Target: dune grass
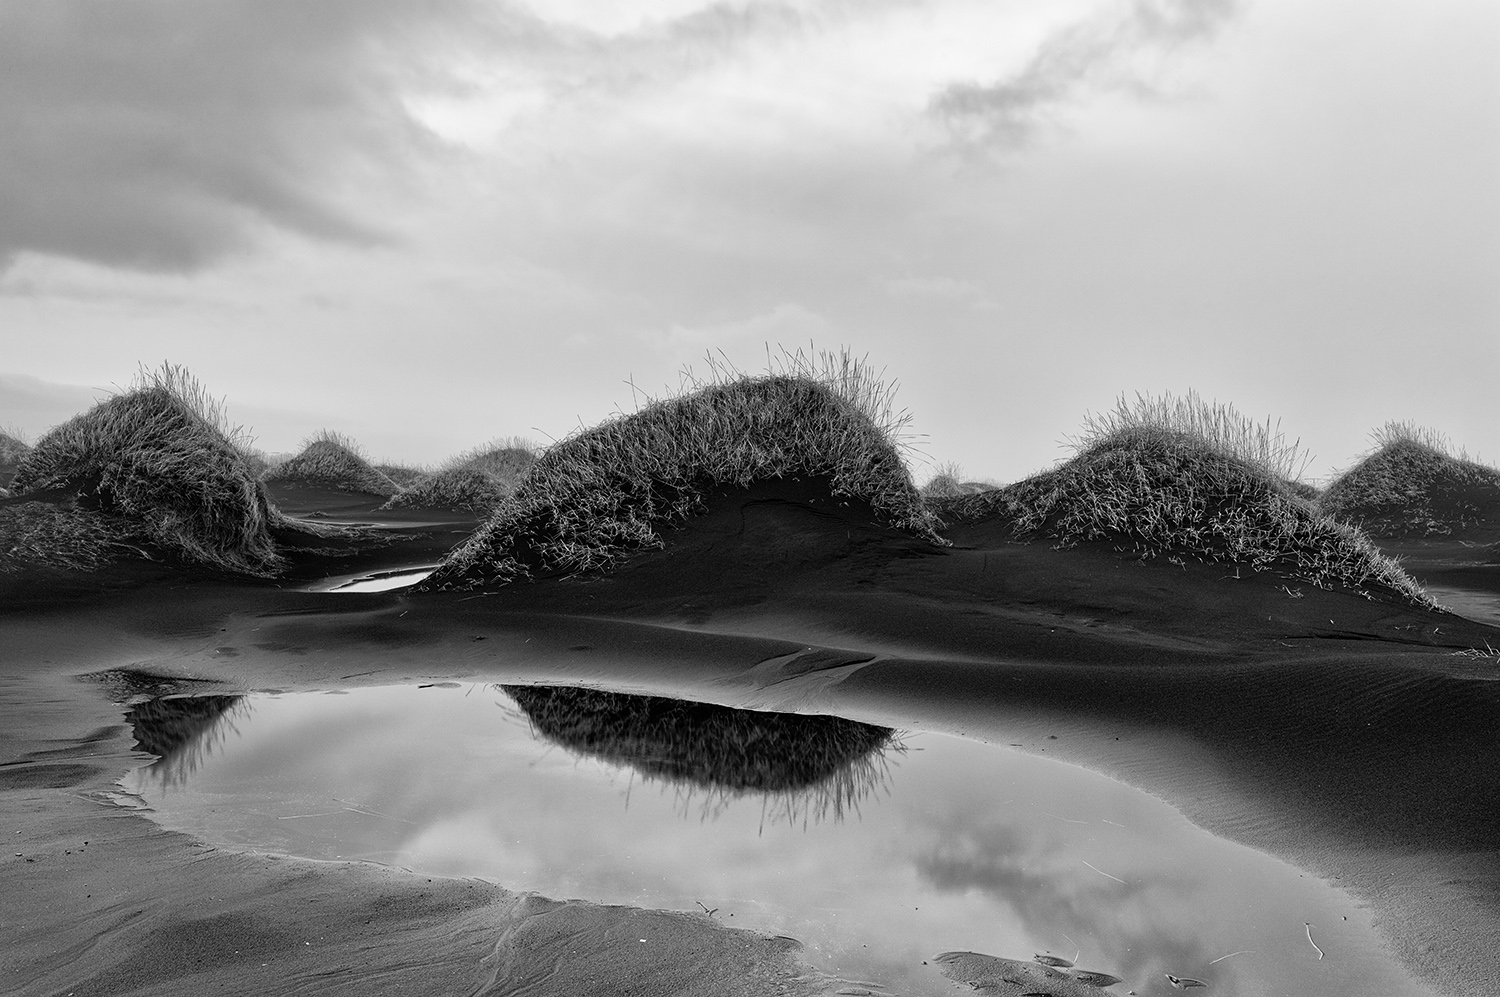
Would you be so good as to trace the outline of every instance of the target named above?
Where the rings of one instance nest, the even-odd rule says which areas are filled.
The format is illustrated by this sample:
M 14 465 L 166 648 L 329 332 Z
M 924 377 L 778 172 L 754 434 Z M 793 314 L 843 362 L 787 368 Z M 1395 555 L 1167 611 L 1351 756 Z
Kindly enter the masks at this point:
M 937 466 L 932 476 L 919 489 L 924 500 L 930 503 L 972 495 L 995 489 L 1000 486 L 994 482 L 966 480 L 960 465 L 954 462 L 948 462 Z
M 1200 560 L 1244 565 L 1256 571 L 1271 571 L 1324 588 L 1346 586 L 1368 596 L 1380 590 L 1429 608 L 1434 605 L 1422 588 L 1358 529 L 1321 513 L 1300 492 L 1296 478 L 1308 462 L 1295 442 L 1288 442 L 1275 426 L 1245 418 L 1228 405 L 1210 403 L 1192 394 L 1184 398 L 1122 400 L 1113 412 L 1089 419 L 1074 446 L 1077 454 L 1059 467 L 998 490 L 949 503 L 948 515 L 962 520 L 1004 514 L 1020 535 L 1046 535 L 1065 547 L 1095 540 L 1126 538 L 1142 556 L 1190 556 Z
M 1409 422 L 1390 422 L 1370 434 L 1375 446 L 1332 482 L 1319 499 L 1320 510 L 1330 515 L 1363 524 L 1367 529 L 1392 536 L 1445 534 L 1477 524 L 1500 524 L 1500 470 L 1469 459 L 1462 450 L 1455 454 L 1444 434 Z
M 7 429 L 0 429 L 0 465 L 14 466 L 18 464 L 32 448 L 26 441 L 23 435 L 18 432 Z
M 109 559 L 114 548 L 154 547 L 192 562 L 234 571 L 264 574 L 279 562 L 270 528 L 278 518 L 255 478 L 244 431 L 228 422 L 223 407 L 182 367 L 167 365 L 155 370 L 142 370 L 132 387 L 49 431 L 22 460 L 12 486 L 18 496 L 46 497 L 63 502 L 50 514 L 33 513 L 23 535 L 45 555 L 49 545 L 63 564 L 97 564 Z
M 434 473 L 424 476 L 387 501 L 383 508 L 410 508 L 466 510 L 483 515 L 492 514 L 504 499 L 515 492 L 521 479 L 536 460 L 536 449 L 527 441 L 517 438 L 506 438 L 493 441 L 452 458 Z
M 429 472 L 423 468 L 400 464 L 386 463 L 377 463 L 372 465 L 374 469 L 389 478 L 398 488 L 406 489 L 429 476 Z
M 297 455 L 272 467 L 263 475 L 262 480 L 269 484 L 318 487 L 342 491 L 388 497 L 401 490 L 389 477 L 378 470 L 366 459 L 358 446 L 349 438 L 336 432 L 324 430 L 308 440 Z
M 835 496 L 866 503 L 885 524 L 942 542 L 936 533 L 937 520 L 924 506 L 903 459 L 903 431 L 909 417 L 892 409 L 894 386 L 886 384 L 865 362 L 845 353 L 783 354 L 759 377 L 716 366 L 707 382 L 688 377 L 682 394 L 657 400 L 555 444 L 538 459 L 517 489 L 473 537 L 453 552 L 422 587 L 439 588 L 505 584 L 540 573 L 571 574 L 605 568 L 630 552 L 663 545 L 661 532 L 705 511 L 707 498 L 726 489 L 744 489 L 759 480 L 778 478 L 827 479 Z

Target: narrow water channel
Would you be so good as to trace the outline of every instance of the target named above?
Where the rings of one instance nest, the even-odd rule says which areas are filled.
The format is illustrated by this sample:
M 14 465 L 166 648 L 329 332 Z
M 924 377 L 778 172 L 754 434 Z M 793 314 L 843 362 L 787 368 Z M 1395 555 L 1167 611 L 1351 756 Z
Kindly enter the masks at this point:
M 810 963 L 846 979 L 878 982 L 877 993 L 953 994 L 936 954 L 963 949 L 1023 960 L 1048 954 L 1122 981 L 1091 993 L 1175 994 L 1167 975 L 1205 982 L 1204 994 L 1404 995 L 1422 993 L 1383 949 L 1366 913 L 1341 891 L 1274 858 L 1206 834 L 1156 799 L 1107 778 L 1059 762 L 939 734 L 891 731 L 842 719 L 761 713 L 589 690 L 442 684 L 340 693 L 158 700 L 136 707 L 129 716 L 143 748 L 161 757 L 122 779 L 164 825 L 216 843 L 318 858 L 374 861 L 432 875 L 477 876 L 549 896 L 682 910 L 802 940 Z

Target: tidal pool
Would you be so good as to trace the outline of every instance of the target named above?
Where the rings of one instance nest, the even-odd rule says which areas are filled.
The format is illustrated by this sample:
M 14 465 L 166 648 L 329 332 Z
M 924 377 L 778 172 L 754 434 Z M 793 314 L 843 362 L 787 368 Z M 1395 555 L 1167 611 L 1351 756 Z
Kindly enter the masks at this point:
M 966 950 L 1025 960 L 1047 953 L 1124 981 L 1092 993 L 1174 994 L 1166 975 L 1203 981 L 1211 994 L 1423 994 L 1384 950 L 1365 911 L 1340 890 L 1267 855 L 1210 836 L 1152 797 L 1086 770 L 1018 752 L 934 733 L 897 732 L 841 719 L 755 712 L 593 690 L 442 683 L 436 686 L 364 689 L 344 693 L 181 698 L 144 702 L 129 714 L 141 746 L 161 758 L 121 780 L 162 825 L 217 843 L 316 858 L 374 861 L 432 875 L 478 876 L 548 896 L 692 911 L 735 925 L 798 937 L 810 964 L 842 978 L 879 983 L 878 993 L 953 994 L 941 971 L 973 960 L 932 961 L 940 951 Z

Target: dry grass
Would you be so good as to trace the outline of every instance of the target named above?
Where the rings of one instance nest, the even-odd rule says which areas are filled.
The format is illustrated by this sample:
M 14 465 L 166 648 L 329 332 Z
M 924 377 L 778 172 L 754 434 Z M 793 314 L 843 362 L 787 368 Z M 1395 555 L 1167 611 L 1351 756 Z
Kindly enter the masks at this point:
M 932 477 L 920 487 L 920 492 L 924 500 L 931 502 L 941 502 L 996 489 L 1000 486 L 994 482 L 984 481 L 965 480 L 961 466 L 953 462 L 948 462 L 937 466 Z
M 1409 422 L 1391 422 L 1371 433 L 1375 446 L 1352 467 L 1338 476 L 1320 496 L 1320 508 L 1329 515 L 1358 522 L 1386 536 L 1446 534 L 1468 526 L 1500 520 L 1500 470 L 1468 459 L 1462 450 L 1455 456 L 1445 435 Z
M 373 465 L 374 469 L 384 475 L 400 488 L 405 489 L 430 476 L 428 471 L 422 468 L 399 464 L 385 463 L 378 463 Z
M 299 454 L 269 469 L 261 479 L 266 482 L 284 485 L 320 487 L 343 491 L 389 497 L 400 490 L 396 483 L 371 465 L 354 442 L 342 434 L 324 430 L 307 441 Z
M 45 496 L 66 503 L 56 516 L 34 516 L 23 535 L 64 564 L 100 564 L 120 548 L 155 547 L 192 562 L 228 570 L 264 574 L 279 563 L 270 528 L 278 520 L 254 474 L 245 433 L 227 421 L 222 402 L 215 399 L 183 368 L 165 364 L 159 370 L 142 370 L 132 387 L 48 432 L 23 459 L 12 486 L 18 495 Z
M 496 440 L 450 459 L 437 471 L 420 479 L 387 501 L 384 508 L 410 508 L 466 510 L 485 515 L 493 513 L 504 499 L 514 493 L 524 475 L 536 461 L 536 450 L 530 442 L 519 438 L 505 438 Z
M 605 568 L 632 551 L 663 545 L 660 532 L 705 511 L 707 498 L 717 492 L 772 478 L 827 479 L 835 495 L 867 503 L 885 523 L 942 542 L 935 532 L 936 519 L 923 505 L 903 458 L 903 430 L 910 417 L 893 409 L 893 390 L 867 364 L 845 352 L 838 354 L 783 354 L 765 375 L 748 376 L 718 364 L 708 379 L 684 375 L 684 394 L 658 400 L 557 443 L 538 459 L 517 490 L 470 540 L 456 549 L 424 587 L 468 587 L 503 584 L 540 573 L 570 574 Z
M 1240 564 L 1327 588 L 1343 585 L 1367 595 L 1382 589 L 1423 606 L 1435 605 L 1418 584 L 1356 528 L 1319 513 L 1288 479 L 1306 463 L 1296 448 L 1270 427 L 1240 417 L 1232 409 L 1190 398 L 1157 404 L 1146 400 L 1104 418 L 1089 420 L 1075 457 L 1057 468 L 993 492 L 949 503 L 949 514 L 962 519 L 1001 514 L 1010 518 L 1017 533 L 1046 535 L 1065 547 L 1084 541 L 1125 538 L 1144 556 L 1185 554 L 1206 561 Z
M 151 557 L 132 541 L 133 533 L 110 518 L 76 504 L 20 500 L 0 506 L 0 573 L 19 571 L 41 565 L 77 571 L 93 571 L 123 557 Z
M 20 432 L 7 429 L 0 429 L 0 465 L 15 466 L 33 449 Z

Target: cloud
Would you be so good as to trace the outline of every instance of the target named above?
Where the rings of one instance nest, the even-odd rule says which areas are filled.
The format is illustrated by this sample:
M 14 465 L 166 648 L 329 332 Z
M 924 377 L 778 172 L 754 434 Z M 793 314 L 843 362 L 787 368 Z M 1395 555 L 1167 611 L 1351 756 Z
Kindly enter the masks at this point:
M 947 85 L 931 100 L 930 109 L 948 126 L 957 140 L 967 146 L 1018 149 L 1030 142 L 1051 109 L 1065 104 L 1087 89 L 1147 91 L 1150 85 L 1132 63 L 1140 55 L 1169 54 L 1184 45 L 1211 40 L 1237 13 L 1241 0 L 1131 0 L 1124 4 L 1055 32 L 1044 41 L 1034 56 L 1018 73 L 992 84 L 963 82 Z
M 339 188 L 361 169 L 377 174 L 397 170 L 430 139 L 401 103 L 405 90 L 442 83 L 438 59 L 486 16 L 469 0 L 420 4 L 403 0 L 347 0 L 310 4 L 256 0 L 120 0 L 106 4 L 52 0 L 44 4 L 9 4 L 0 9 L 0 238 L 0 267 L 22 252 L 53 254 L 134 269 L 184 271 L 200 268 L 243 246 L 265 225 L 321 239 L 366 243 L 381 239 L 380 224 L 351 207 Z

